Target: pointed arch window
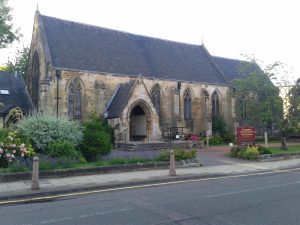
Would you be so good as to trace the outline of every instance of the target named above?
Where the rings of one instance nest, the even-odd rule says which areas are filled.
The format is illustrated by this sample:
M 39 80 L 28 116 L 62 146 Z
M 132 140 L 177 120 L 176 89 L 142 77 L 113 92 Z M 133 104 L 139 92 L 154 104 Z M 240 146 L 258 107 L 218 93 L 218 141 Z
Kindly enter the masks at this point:
M 154 106 L 158 115 L 160 115 L 160 104 L 161 98 L 160 93 L 161 89 L 160 91 L 160 86 L 157 84 L 152 88 L 151 93 L 151 99 Z
M 212 116 L 219 116 L 220 112 L 219 105 L 219 98 L 217 92 L 214 92 L 212 96 Z
M 37 52 L 35 52 L 33 57 L 32 66 L 32 74 L 31 93 L 32 101 L 37 110 L 38 110 L 39 91 L 40 85 L 39 86 L 40 73 L 40 66 L 39 57 Z
M 77 119 L 81 119 L 82 117 L 82 88 L 80 82 L 78 78 L 75 78 L 71 80 L 69 85 L 68 88 L 68 115 L 70 118 Z
M 207 91 L 205 91 L 207 90 L 203 91 L 204 103 L 204 114 L 206 117 L 209 113 L 209 95 Z
M 187 120 L 191 120 L 192 118 L 192 103 L 191 92 L 188 88 L 184 93 L 184 119 Z

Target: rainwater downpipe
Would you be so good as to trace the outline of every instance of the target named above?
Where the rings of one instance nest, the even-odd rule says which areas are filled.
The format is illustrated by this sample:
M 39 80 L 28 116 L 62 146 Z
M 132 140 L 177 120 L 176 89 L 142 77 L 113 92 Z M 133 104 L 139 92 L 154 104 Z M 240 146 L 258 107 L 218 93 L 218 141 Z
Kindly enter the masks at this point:
M 55 97 L 56 101 L 56 117 L 58 117 L 59 109 L 59 101 L 61 98 L 59 96 L 59 81 L 61 77 L 61 72 L 60 70 L 56 70 L 56 76 L 57 84 L 56 95 L 56 99 Z

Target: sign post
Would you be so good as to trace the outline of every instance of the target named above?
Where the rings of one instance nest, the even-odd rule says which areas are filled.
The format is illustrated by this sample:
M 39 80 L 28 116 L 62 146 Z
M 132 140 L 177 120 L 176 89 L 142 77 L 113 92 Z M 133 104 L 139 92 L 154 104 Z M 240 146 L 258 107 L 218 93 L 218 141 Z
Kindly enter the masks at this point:
M 267 132 L 264 132 L 265 146 L 267 149 L 268 147 L 268 136 Z

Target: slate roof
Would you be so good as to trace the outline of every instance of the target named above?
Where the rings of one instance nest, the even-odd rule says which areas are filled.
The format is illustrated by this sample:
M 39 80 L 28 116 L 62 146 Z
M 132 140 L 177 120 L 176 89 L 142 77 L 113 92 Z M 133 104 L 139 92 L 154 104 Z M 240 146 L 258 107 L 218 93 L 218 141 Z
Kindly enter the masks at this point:
M 111 99 L 113 100 L 109 103 L 109 104 L 106 110 L 108 114 L 107 115 L 107 119 L 110 119 L 119 117 L 124 108 L 127 104 L 129 99 L 132 92 L 132 88 L 134 85 L 135 80 L 131 80 L 131 81 L 119 85 L 116 90 L 114 94 Z
M 218 84 L 226 84 L 227 81 L 215 65 L 207 50 L 202 46 L 188 44 L 170 41 L 127 33 L 85 24 L 68 21 L 46 16 L 40 15 L 40 21 L 42 21 L 46 39 L 48 43 L 53 65 L 55 67 L 60 68 L 91 71 L 112 73 L 116 74 L 136 76 L 140 75 L 144 77 L 152 78 L 171 79 L 183 81 L 187 81 L 202 82 Z
M 256 64 L 251 62 L 225 58 L 222 57 L 212 56 L 213 59 L 217 65 L 225 75 L 229 82 L 235 79 L 239 79 L 244 77 L 248 75 L 252 72 L 262 72 L 261 68 Z
M 28 113 L 32 108 L 32 106 L 29 95 L 26 89 L 25 84 L 23 77 L 19 74 L 15 75 L 15 73 L 9 72 L 4 72 L 0 71 L 0 90 L 7 90 L 9 94 L 1 94 L 1 91 L 0 92 L 0 103 L 4 103 L 4 108 L 0 106 L 0 115 L 6 115 L 9 111 L 11 109 L 15 107 L 20 107 L 24 113 Z

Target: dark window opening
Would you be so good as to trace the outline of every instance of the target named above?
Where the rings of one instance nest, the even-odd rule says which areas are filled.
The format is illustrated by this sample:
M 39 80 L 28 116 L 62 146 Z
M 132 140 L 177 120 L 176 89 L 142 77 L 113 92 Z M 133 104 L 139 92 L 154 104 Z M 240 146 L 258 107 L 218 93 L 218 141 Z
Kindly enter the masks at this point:
M 70 118 L 77 119 L 81 119 L 82 117 L 82 98 L 81 93 L 82 95 L 82 89 L 78 78 L 76 78 L 72 80 L 68 88 L 68 115 Z
M 36 51 L 33 57 L 32 68 L 32 77 L 31 96 L 34 107 L 38 110 L 38 106 L 39 92 L 39 88 L 40 70 L 40 66 L 38 54 Z
M 155 109 L 158 115 L 160 115 L 160 88 L 158 84 L 157 84 L 152 88 L 151 93 L 151 99 Z
M 220 113 L 219 108 L 219 98 L 217 93 L 215 91 L 212 96 L 212 116 L 219 116 Z
M 185 120 L 189 120 L 192 119 L 192 103 L 191 94 L 190 90 L 186 90 L 188 91 L 185 91 L 184 96 L 184 118 Z
M 138 105 L 134 107 L 131 113 L 131 116 L 134 116 L 145 115 L 145 113 L 143 109 Z

